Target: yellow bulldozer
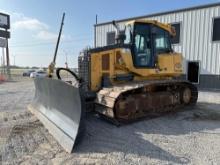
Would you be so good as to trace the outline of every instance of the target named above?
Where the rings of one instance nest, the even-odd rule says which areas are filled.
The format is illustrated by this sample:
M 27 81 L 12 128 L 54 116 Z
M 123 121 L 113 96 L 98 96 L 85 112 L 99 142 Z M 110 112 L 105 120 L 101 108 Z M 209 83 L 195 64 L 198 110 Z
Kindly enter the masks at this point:
M 56 77 L 52 75 L 55 64 L 55 59 L 50 65 L 48 78 L 38 78 L 34 79 L 35 87 L 36 88 L 35 97 L 31 105 L 29 105 L 29 110 L 35 114 L 66 151 L 72 152 L 75 145 L 79 141 L 84 129 L 84 121 L 87 111 L 91 111 L 95 112 L 106 119 L 117 125 L 135 121 L 151 115 L 175 111 L 186 106 L 191 106 L 196 104 L 198 95 L 198 91 L 195 85 L 179 78 L 183 72 L 182 55 L 173 51 L 171 43 L 171 39 L 175 34 L 175 29 L 168 24 L 164 24 L 153 20 L 134 20 L 126 24 L 123 31 L 120 30 L 118 25 L 114 20 L 113 22 L 116 32 L 116 44 L 92 49 L 86 50 L 79 56 L 79 74 L 74 73 L 72 70 L 65 68 L 56 68 Z M 61 71 L 69 72 L 75 80 L 71 81 L 66 81 L 62 77 Z

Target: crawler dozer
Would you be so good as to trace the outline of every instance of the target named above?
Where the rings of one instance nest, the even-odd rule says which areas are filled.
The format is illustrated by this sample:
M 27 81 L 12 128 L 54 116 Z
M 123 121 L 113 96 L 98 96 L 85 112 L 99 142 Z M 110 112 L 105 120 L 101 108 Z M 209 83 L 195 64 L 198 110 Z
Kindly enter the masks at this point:
M 49 67 L 49 74 L 48 78 L 38 78 L 34 79 L 35 86 L 36 90 L 35 97 L 29 108 L 43 123 L 50 132 L 64 148 L 67 152 L 72 152 L 80 137 L 83 132 L 84 119 L 87 111 L 91 111 L 95 112 L 106 119 L 116 124 L 122 124 L 137 120 L 153 114 L 165 113 L 171 111 L 175 111 L 186 106 L 196 105 L 198 94 L 196 86 L 180 78 L 183 72 L 182 55 L 173 51 L 171 44 L 171 39 L 175 34 L 175 29 L 168 24 L 164 24 L 153 20 L 136 20 L 127 23 L 123 31 L 119 30 L 118 24 L 113 21 L 116 32 L 116 40 L 115 44 L 83 51 L 79 57 L 79 74 L 76 74 L 68 68 L 57 68 L 56 73 L 57 77 L 52 74 L 53 69 L 55 65 L 55 59 Z M 62 78 L 61 71 L 66 71 L 73 75 L 75 81 L 66 81 Z

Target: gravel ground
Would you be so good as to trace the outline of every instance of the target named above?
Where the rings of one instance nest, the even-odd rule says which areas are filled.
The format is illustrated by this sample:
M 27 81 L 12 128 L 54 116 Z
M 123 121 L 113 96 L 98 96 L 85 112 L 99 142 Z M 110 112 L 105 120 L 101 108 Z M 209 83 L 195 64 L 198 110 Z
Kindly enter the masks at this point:
M 86 121 L 87 130 L 81 143 L 75 148 L 75 152 L 71 154 L 66 153 L 36 118 L 26 110 L 27 105 L 31 102 L 34 92 L 33 82 L 30 80 L 16 82 L 9 82 L 0 84 L 0 160 L 0 164 L 16 164 L 108 164 L 205 164 L 220 164 L 220 104 L 200 103 L 193 109 L 189 109 L 176 113 L 172 113 L 156 118 L 148 119 L 120 127 L 116 127 L 100 119 L 96 116 L 88 115 Z M 220 96 L 218 92 L 216 95 Z

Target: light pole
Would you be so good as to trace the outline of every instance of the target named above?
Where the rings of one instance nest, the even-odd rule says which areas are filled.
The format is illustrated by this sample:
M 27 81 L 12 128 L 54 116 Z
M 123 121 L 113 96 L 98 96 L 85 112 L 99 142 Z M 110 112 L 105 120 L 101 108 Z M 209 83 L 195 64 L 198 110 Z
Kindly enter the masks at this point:
M 66 59 L 65 66 L 66 64 L 66 68 L 68 68 L 68 55 L 67 51 L 64 50 L 65 55 Z
M 2 66 L 3 74 L 6 74 L 5 67 L 5 52 L 3 47 L 2 50 Z
M 15 62 L 15 55 L 12 55 L 14 59 L 14 67 L 16 63 Z
M 65 54 L 66 60 L 65 65 L 68 70 L 68 55 L 66 50 L 63 50 Z M 67 76 L 68 79 L 68 71 L 66 76 Z

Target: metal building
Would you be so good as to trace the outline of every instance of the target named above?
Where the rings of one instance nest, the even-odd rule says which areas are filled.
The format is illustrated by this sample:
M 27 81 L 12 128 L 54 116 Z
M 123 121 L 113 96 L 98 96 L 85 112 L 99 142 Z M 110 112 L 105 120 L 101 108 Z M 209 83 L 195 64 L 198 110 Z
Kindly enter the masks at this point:
M 184 77 L 192 82 L 196 83 L 199 87 L 204 88 L 209 88 L 220 89 L 220 3 L 214 3 L 216 4 L 211 4 L 176 10 L 137 17 L 129 18 L 127 19 L 117 20 L 122 31 L 125 23 L 132 20 L 137 19 L 144 19 L 157 20 L 164 23 L 168 23 L 172 24 L 175 28 L 177 33 L 176 37 L 172 39 L 173 47 L 174 51 L 182 53 L 184 58 Z M 95 33 L 95 47 L 100 47 L 116 43 L 115 42 L 115 31 L 112 22 L 106 22 L 104 23 L 96 24 L 94 29 Z

